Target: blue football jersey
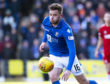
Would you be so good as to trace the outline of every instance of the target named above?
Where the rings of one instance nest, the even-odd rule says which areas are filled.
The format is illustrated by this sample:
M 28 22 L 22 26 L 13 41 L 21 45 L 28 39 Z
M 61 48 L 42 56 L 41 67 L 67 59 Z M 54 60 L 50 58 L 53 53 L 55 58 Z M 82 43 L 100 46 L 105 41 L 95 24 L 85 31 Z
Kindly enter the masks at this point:
M 62 18 L 59 23 L 56 27 L 52 26 L 51 22 L 50 21 L 49 16 L 45 18 L 42 23 L 44 27 L 44 31 L 45 29 L 44 33 L 43 42 L 47 42 L 48 40 L 49 50 L 49 54 L 53 54 L 52 55 L 61 57 L 65 56 L 69 56 L 69 62 L 67 68 L 67 70 L 71 70 L 75 57 L 76 53 L 74 41 L 74 39 L 71 28 L 70 27 Z

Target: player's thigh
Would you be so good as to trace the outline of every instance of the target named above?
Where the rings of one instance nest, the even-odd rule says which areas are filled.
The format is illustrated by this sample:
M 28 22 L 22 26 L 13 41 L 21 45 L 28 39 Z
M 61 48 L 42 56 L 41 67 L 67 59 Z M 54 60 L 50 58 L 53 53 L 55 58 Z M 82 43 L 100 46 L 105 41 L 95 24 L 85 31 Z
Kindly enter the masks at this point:
M 81 65 L 77 57 L 75 57 L 73 65 L 71 71 L 74 76 L 77 76 L 83 74 L 83 70 Z
M 53 70 L 48 73 L 51 80 L 58 80 L 61 73 L 62 73 L 63 69 L 59 68 L 54 68 Z
M 76 79 L 79 83 L 80 84 L 89 84 L 89 81 L 88 81 L 83 73 L 83 70 L 81 65 L 76 55 L 72 68 L 72 70 L 71 71 L 73 75 L 74 75 Z
M 105 64 L 106 66 L 107 72 L 110 72 L 110 63 Z
M 75 76 L 76 80 L 80 83 L 78 84 L 89 84 L 89 82 L 86 78 L 84 74 L 80 74 L 82 75 Z
M 54 62 L 54 68 L 59 68 L 63 69 L 64 67 L 63 62 L 62 64 L 62 59 L 59 57 L 52 55 L 50 55 L 50 59 Z

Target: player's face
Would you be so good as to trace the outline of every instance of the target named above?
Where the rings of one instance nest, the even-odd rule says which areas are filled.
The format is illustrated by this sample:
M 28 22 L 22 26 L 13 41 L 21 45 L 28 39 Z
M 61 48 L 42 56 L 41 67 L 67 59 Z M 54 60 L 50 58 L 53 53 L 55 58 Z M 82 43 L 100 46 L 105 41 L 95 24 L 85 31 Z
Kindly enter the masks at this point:
M 104 16 L 104 19 L 105 23 L 110 24 L 110 14 L 108 13 L 107 12 Z
M 59 10 L 50 10 L 49 13 L 50 20 L 52 24 L 58 24 L 58 23 L 60 19 L 60 15 L 58 11 Z

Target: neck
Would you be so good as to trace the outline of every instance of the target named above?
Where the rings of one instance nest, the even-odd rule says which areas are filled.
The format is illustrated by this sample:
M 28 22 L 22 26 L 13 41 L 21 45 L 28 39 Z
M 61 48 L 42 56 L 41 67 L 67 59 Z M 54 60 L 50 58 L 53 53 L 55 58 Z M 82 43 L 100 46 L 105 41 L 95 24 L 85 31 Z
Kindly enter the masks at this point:
M 108 27 L 110 26 L 110 23 L 108 23 L 104 24 Z

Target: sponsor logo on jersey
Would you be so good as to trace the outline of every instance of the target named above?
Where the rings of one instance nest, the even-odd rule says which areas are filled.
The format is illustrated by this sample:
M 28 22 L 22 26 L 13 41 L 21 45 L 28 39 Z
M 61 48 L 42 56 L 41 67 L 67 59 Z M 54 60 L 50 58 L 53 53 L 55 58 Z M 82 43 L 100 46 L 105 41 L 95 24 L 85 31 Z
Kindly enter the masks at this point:
M 105 40 L 106 39 L 110 39 L 110 34 L 106 34 L 108 35 L 104 35 Z
M 51 35 L 47 34 L 47 38 L 49 42 L 53 42 L 58 43 L 58 39 L 53 38 Z
M 104 34 L 108 33 L 106 32 L 108 31 L 104 31 Z
M 72 36 L 68 36 L 68 40 L 74 40 L 74 37 Z

